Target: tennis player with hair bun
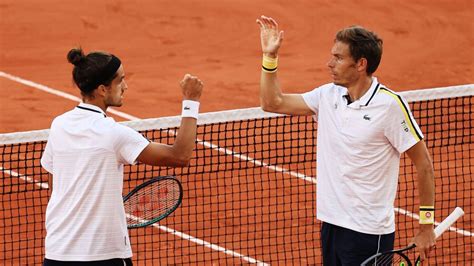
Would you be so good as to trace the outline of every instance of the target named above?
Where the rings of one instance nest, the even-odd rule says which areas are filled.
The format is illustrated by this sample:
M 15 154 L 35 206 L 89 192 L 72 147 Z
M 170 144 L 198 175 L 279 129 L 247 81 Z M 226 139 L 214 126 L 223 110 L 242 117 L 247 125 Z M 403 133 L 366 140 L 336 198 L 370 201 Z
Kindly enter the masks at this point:
M 434 212 L 434 172 L 431 159 L 419 127 L 413 117 L 406 101 L 401 96 L 382 85 L 373 75 L 380 63 L 382 52 L 382 41 L 376 34 L 356 25 L 340 30 L 336 35 L 328 66 L 333 81 L 303 94 L 283 94 L 277 78 L 278 52 L 284 36 L 276 21 L 269 17 L 262 16 L 257 19 L 260 30 L 263 59 L 260 86 L 260 96 L 261 106 L 265 111 L 292 115 L 312 115 L 318 124 L 317 141 L 317 218 L 322 221 L 321 236 L 323 260 L 324 265 L 360 265 L 364 260 L 378 252 L 392 250 L 394 246 L 395 226 L 394 201 L 396 195 L 401 154 L 406 152 L 416 166 L 421 217 L 419 228 L 413 240 L 421 256 L 421 260 L 425 259 L 436 242 L 433 227 L 434 217 L 426 214 Z
M 71 49 L 67 56 L 68 61 L 74 65 L 72 73 L 74 82 L 81 91 L 83 102 L 73 109 L 55 118 L 52 123 L 46 147 L 41 159 L 41 164 L 53 177 L 52 193 L 46 211 L 45 265 L 132 265 L 132 255 L 122 197 L 123 179 L 123 165 L 139 162 L 151 165 L 179 167 L 186 166 L 189 162 L 193 152 L 196 136 L 196 123 L 203 84 L 197 77 L 186 74 L 180 84 L 183 96 L 182 120 L 176 139 L 173 145 L 150 142 L 139 133 L 130 128 L 115 122 L 113 118 L 106 116 L 107 107 L 122 107 L 125 92 L 128 88 L 125 78 L 124 68 L 119 58 L 106 52 L 92 52 L 86 55 L 81 48 Z

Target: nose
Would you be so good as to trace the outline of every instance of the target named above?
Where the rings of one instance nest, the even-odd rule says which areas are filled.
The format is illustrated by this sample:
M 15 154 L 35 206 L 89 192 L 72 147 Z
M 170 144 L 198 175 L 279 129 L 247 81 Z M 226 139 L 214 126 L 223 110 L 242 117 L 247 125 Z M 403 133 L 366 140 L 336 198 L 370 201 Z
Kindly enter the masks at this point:
M 123 81 L 123 85 L 122 90 L 124 91 L 128 89 L 128 85 L 126 81 L 124 79 Z
M 331 58 L 327 63 L 327 65 L 329 68 L 333 68 L 334 66 L 334 58 Z

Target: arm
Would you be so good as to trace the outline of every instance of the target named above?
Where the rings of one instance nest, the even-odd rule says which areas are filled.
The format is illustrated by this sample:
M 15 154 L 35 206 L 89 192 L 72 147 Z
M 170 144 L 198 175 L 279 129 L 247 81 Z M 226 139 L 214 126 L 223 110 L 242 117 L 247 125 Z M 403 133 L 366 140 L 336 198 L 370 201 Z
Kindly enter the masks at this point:
M 169 166 L 180 167 L 188 165 L 193 153 L 196 139 L 196 135 L 197 119 L 192 117 L 182 117 L 180 126 L 174 144 L 170 145 L 152 142 L 141 152 L 137 159 L 139 161 L 146 164 L 160 166 Z M 203 87 L 203 83 L 196 77 L 187 74 L 181 82 L 180 84 L 183 92 L 183 100 L 199 101 Z
M 422 140 L 406 151 L 415 166 L 418 174 L 418 185 L 420 202 L 420 206 L 434 206 L 434 172 L 431 159 L 424 141 Z M 429 252 L 435 243 L 435 236 L 432 224 L 420 224 L 419 232 L 418 232 L 413 241 L 416 245 L 420 253 L 420 259 L 423 260 L 427 257 Z
M 262 69 L 260 83 L 260 102 L 261 106 L 264 111 L 295 115 L 312 115 L 313 113 L 309 107 L 308 107 L 300 94 L 282 94 L 277 77 L 277 71 L 269 72 Z M 262 50 L 264 57 L 277 59 L 278 50 L 280 47 L 283 40 L 283 31 L 278 32 L 278 25 L 274 19 L 263 16 L 256 20 L 260 27 L 260 31 Z

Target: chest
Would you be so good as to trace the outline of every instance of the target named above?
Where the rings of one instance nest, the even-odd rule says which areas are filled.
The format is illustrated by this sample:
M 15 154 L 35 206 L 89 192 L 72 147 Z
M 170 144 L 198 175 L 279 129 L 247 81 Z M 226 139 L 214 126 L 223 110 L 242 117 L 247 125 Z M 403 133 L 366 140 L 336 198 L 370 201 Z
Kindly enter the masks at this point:
M 371 145 L 379 143 L 383 143 L 387 142 L 384 132 L 387 115 L 382 106 L 374 104 L 366 106 L 361 106 L 357 101 L 349 105 L 344 99 L 334 99 L 331 101 L 327 101 L 322 104 L 318 117 L 319 124 L 319 128 L 327 131 L 327 134 L 336 141 L 352 143 L 356 142 L 363 146 L 366 145 Z

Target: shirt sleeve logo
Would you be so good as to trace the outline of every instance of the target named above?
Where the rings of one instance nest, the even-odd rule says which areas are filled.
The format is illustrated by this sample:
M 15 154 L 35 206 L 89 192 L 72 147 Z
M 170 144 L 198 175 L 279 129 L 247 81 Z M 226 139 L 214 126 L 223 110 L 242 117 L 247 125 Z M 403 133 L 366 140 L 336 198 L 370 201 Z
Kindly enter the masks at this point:
M 409 129 L 407 124 L 405 120 L 404 119 L 401 123 L 402 126 L 404 131 L 407 132 L 409 132 Z

